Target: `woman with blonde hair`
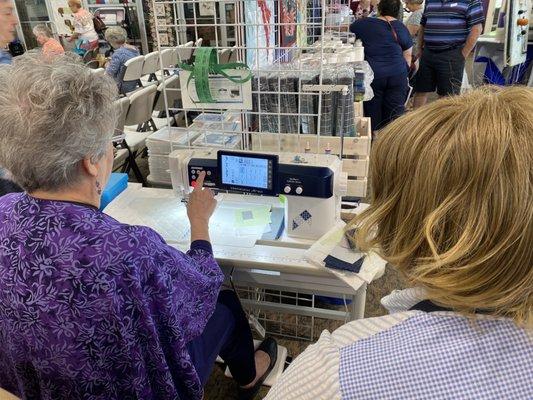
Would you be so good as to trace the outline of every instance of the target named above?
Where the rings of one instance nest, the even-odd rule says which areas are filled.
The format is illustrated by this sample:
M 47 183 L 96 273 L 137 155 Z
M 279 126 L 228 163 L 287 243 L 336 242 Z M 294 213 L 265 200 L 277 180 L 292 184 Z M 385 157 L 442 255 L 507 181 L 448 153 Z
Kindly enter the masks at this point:
M 381 301 L 392 315 L 350 322 L 332 333 L 324 331 L 319 340 L 295 360 L 267 396 L 267 400 L 316 399 L 533 399 L 533 202 L 533 90 L 526 88 L 499 88 L 485 87 L 459 97 L 445 98 L 397 120 L 382 131 L 371 154 L 372 205 L 349 225 L 356 230 L 354 240 L 362 251 L 375 251 L 401 272 L 412 288 L 394 292 Z
M 93 15 L 88 11 L 81 6 L 83 6 L 81 0 L 68 0 L 68 5 L 73 15 L 74 23 L 74 34 L 69 39 L 69 41 L 73 41 L 79 39 L 85 42 L 80 46 L 85 50 L 90 51 L 98 48 L 98 35 L 95 29 L 93 19 Z

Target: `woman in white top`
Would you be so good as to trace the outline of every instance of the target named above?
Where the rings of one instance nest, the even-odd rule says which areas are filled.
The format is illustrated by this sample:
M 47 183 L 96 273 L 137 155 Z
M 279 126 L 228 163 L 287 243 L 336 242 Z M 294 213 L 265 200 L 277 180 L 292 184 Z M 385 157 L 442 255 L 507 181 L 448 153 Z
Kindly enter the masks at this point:
M 82 4 L 81 0 L 69 0 L 68 4 L 73 14 L 74 26 L 74 34 L 69 39 L 69 41 L 80 39 L 87 43 L 82 44 L 82 49 L 88 50 L 92 50 L 98 47 L 98 35 L 95 29 L 93 21 L 93 15 L 88 11 L 82 8 Z
M 362 251 L 374 250 L 402 272 L 412 289 L 394 292 L 382 301 L 392 315 L 350 322 L 332 333 L 324 331 L 318 341 L 297 357 L 268 394 L 267 400 L 318 399 L 533 399 L 533 89 L 523 87 L 507 88 L 485 87 L 460 96 L 445 98 L 398 119 L 381 132 L 371 154 L 372 205 L 350 224 L 358 229 L 354 240 Z
M 406 7 L 409 11 L 411 13 L 407 19 L 406 26 L 410 33 L 413 40 L 413 56 L 418 58 L 418 36 L 420 29 L 421 21 L 423 13 L 423 6 L 424 0 L 406 0 L 405 3 Z

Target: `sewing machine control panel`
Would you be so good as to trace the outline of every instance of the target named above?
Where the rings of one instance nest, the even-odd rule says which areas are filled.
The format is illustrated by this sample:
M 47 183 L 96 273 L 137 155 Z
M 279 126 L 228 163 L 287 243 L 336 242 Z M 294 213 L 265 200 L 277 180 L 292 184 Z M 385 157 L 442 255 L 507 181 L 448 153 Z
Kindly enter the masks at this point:
M 206 174 L 204 180 L 204 187 L 213 188 L 217 187 L 218 178 L 218 174 L 217 163 L 216 159 L 196 159 L 192 158 L 189 163 L 188 168 L 189 183 L 192 188 L 196 187 L 196 182 L 201 172 L 205 170 Z
M 291 196 L 301 196 L 327 199 L 333 196 L 334 188 L 334 174 L 331 168 L 303 163 L 279 163 L 278 155 L 246 152 L 240 152 L 220 150 L 216 158 L 191 158 L 188 163 L 188 177 L 190 186 L 194 188 L 201 172 L 205 171 L 204 187 L 213 188 L 235 192 L 250 194 L 276 196 L 280 194 Z

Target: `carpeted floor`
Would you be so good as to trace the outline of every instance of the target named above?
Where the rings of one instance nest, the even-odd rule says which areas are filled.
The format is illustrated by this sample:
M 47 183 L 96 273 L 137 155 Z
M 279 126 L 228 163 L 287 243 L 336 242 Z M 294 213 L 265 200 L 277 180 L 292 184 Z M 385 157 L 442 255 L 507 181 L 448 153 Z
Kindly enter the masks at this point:
M 399 289 L 405 286 L 397 272 L 388 265 L 385 274 L 379 279 L 373 282 L 368 286 L 365 316 L 368 317 L 380 316 L 386 314 L 386 310 L 380 305 L 380 299 L 395 289 Z M 216 365 L 214 369 L 205 391 L 205 400 L 231 400 L 236 399 L 237 388 L 233 381 L 225 376 L 220 366 Z M 291 340 L 280 338 L 276 338 L 281 345 L 287 347 L 289 355 L 294 358 L 304 350 L 311 342 L 307 341 Z M 343 324 L 339 321 L 330 321 L 322 320 L 315 323 L 315 332 L 319 335 L 322 330 L 327 329 L 331 332 Z M 138 163 L 139 167 L 144 176 L 149 175 L 147 158 L 138 157 Z M 268 392 L 268 387 L 263 387 L 255 400 L 263 399 Z M 133 174 L 129 180 L 135 181 Z

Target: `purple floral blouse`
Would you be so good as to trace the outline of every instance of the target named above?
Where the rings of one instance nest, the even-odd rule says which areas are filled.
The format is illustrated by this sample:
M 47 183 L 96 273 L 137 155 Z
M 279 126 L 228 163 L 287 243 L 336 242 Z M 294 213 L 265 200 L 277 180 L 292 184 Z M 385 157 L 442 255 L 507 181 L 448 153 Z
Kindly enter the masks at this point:
M 124 225 L 92 207 L 75 203 L 38 200 L 21 192 L 0 197 L 0 387 L 25 399 L 179 399 L 202 399 L 203 391 L 185 345 L 201 334 L 215 307 L 223 275 L 207 246 L 193 246 L 186 255 L 167 245 L 157 233 L 146 227 Z

